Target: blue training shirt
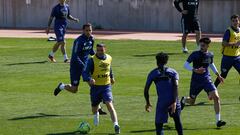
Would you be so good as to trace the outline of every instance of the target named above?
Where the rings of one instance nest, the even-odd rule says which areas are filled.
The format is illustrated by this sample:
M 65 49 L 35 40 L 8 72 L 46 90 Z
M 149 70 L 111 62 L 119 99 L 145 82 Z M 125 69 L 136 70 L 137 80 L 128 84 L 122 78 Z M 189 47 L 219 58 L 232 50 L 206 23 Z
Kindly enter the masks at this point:
M 161 104 L 166 105 L 173 102 L 174 100 L 174 87 L 173 89 L 174 84 L 173 81 L 178 80 L 179 80 L 179 76 L 177 72 L 173 69 L 171 68 L 167 68 L 167 67 L 163 70 L 165 71 L 160 71 L 159 68 L 156 68 L 151 71 L 148 75 L 146 83 L 146 87 L 150 87 L 150 86 L 154 81 L 156 88 L 157 92 L 160 105 Z
M 190 55 L 187 60 L 187 62 L 192 63 L 193 63 L 193 68 L 197 69 L 198 68 L 203 67 L 207 71 L 202 74 L 198 74 L 194 72 L 192 74 L 192 80 L 202 81 L 207 79 L 211 79 L 210 74 L 208 69 L 209 65 L 213 63 L 213 58 L 214 56 L 212 52 L 204 52 L 200 51 L 196 51 L 191 54 Z
M 84 65 L 85 65 L 88 59 L 89 54 L 92 55 L 96 54 L 95 53 L 93 49 L 94 44 L 94 40 L 93 36 L 88 37 L 84 34 L 81 35 L 75 40 L 73 45 L 72 52 L 71 62 L 79 62 Z
M 51 17 L 55 17 L 55 24 L 54 22 L 55 27 L 60 26 L 58 25 L 62 25 L 66 26 L 67 24 L 67 19 L 70 15 L 70 9 L 68 4 L 64 4 L 64 5 L 59 4 L 57 5 L 53 8 L 51 13 Z

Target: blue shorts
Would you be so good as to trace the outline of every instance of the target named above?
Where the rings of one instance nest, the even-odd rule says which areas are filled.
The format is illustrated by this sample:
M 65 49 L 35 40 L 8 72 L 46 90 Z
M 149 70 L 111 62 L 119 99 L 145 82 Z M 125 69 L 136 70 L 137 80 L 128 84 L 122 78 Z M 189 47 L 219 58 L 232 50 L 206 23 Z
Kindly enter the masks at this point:
M 155 118 L 155 123 L 167 123 L 168 121 L 168 117 L 171 116 L 169 117 L 174 117 L 179 116 L 180 118 L 181 110 L 181 106 L 179 100 L 177 100 L 176 108 L 175 113 L 171 114 L 170 112 L 172 110 L 168 108 L 171 104 L 172 103 L 164 105 L 163 105 L 161 101 L 158 101 L 157 104 Z
M 56 36 L 57 42 L 61 42 L 65 41 L 65 40 L 66 26 L 64 25 L 58 25 L 54 27 L 54 31 Z
M 102 103 L 102 101 L 105 102 L 109 102 L 113 101 L 113 98 L 111 90 L 111 85 L 95 86 L 97 85 L 93 86 L 92 86 L 90 90 L 91 101 L 91 105 L 94 107 L 99 105 L 101 101 Z
M 70 73 L 71 85 L 76 86 L 78 86 L 80 81 L 80 78 L 84 69 L 84 65 L 80 64 L 82 63 L 76 62 L 72 62 L 71 60 L 70 67 Z
M 237 57 L 231 56 L 225 56 L 223 55 L 221 63 L 221 72 L 224 73 L 228 73 L 231 68 L 234 67 L 238 72 L 240 75 L 240 56 L 235 56 Z
M 197 81 L 192 80 L 190 86 L 190 94 L 189 96 L 193 99 L 195 99 L 202 90 L 204 89 L 204 90 L 208 95 L 208 93 L 216 90 L 217 89 L 211 80 Z

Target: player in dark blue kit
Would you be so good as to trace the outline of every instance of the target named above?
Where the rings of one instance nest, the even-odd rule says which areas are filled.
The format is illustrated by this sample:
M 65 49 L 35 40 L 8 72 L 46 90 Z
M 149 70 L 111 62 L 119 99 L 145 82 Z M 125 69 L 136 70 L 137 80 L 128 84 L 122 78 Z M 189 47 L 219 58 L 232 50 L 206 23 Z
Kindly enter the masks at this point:
M 71 84 L 69 84 L 59 83 L 58 87 L 55 89 L 54 94 L 56 97 L 62 89 L 63 91 L 64 89 L 72 93 L 76 93 L 78 90 L 78 89 L 80 78 L 85 67 L 88 59 L 89 55 L 94 55 L 95 53 L 93 48 L 94 44 L 94 39 L 92 35 L 92 28 L 91 24 L 87 24 L 83 25 L 83 34 L 78 37 L 74 42 L 72 50 L 72 55 L 70 65 L 70 74 Z
M 92 26 L 90 23 L 86 23 L 88 24 L 83 25 L 83 34 L 78 37 L 74 42 L 72 50 L 72 55 L 70 63 L 70 74 L 71 84 L 65 84 L 61 82 L 55 89 L 54 91 L 54 95 L 57 96 L 62 90 L 66 90 L 72 93 L 77 93 L 79 84 L 80 78 L 82 74 L 84 69 L 85 69 L 86 65 L 89 55 L 94 55 L 95 53 L 94 48 L 93 50 L 94 43 L 94 39 L 92 33 Z M 99 110 L 99 114 L 103 115 L 107 113 L 106 112 L 102 112 L 104 111 L 100 108 Z
M 146 104 L 145 108 L 147 112 L 150 112 L 152 106 L 149 99 L 149 89 L 153 81 L 155 83 L 158 96 L 158 100 L 157 103 L 155 120 L 156 132 L 157 135 L 163 135 L 163 124 L 168 122 L 168 113 L 174 120 L 176 129 L 178 133 L 178 135 L 183 135 L 183 133 L 181 121 L 180 117 L 181 107 L 178 98 L 178 84 L 179 76 L 177 72 L 173 69 L 165 66 L 167 64 L 168 60 L 168 55 L 165 53 L 160 53 L 156 55 L 157 64 L 157 68 L 153 69 L 149 74 L 146 83 L 144 91 L 145 101 L 146 99 Z
M 201 37 L 201 30 L 199 21 L 198 16 L 198 14 L 199 0 L 174 0 L 174 5 L 178 11 L 182 14 L 181 24 L 183 33 L 182 40 L 182 48 L 183 53 L 188 53 L 188 50 L 186 46 L 186 42 L 188 34 L 192 32 L 196 33 L 196 42 L 199 49 L 199 40 Z M 182 8 L 180 7 L 180 3 L 182 3 Z
M 50 30 L 50 28 L 53 18 L 55 18 L 54 27 L 54 31 L 57 39 L 57 43 L 53 46 L 52 50 L 49 55 L 48 57 L 51 62 L 56 62 L 55 58 L 54 57 L 54 53 L 59 49 L 57 48 L 61 47 L 62 54 L 64 55 L 64 62 L 66 63 L 70 62 L 69 61 L 66 51 L 66 45 L 65 38 L 64 40 L 67 24 L 67 19 L 72 20 L 76 22 L 79 22 L 79 19 L 72 17 L 70 13 L 70 9 L 68 4 L 66 4 L 66 0 L 59 0 L 59 4 L 55 6 L 52 10 L 50 17 L 49 16 L 48 26 L 46 30 L 47 35 L 48 34 Z
M 226 31 L 224 34 L 222 43 L 222 47 L 221 51 L 223 56 L 222 55 L 221 68 L 221 76 L 225 78 L 227 77 L 228 73 L 233 66 L 237 71 L 240 76 L 240 30 L 239 26 L 240 24 L 240 20 L 239 15 L 235 15 L 237 14 L 231 16 L 231 25 Z M 219 79 L 216 79 L 215 83 L 214 83 L 217 88 L 220 83 Z
M 187 103 L 191 105 L 194 105 L 196 98 L 200 92 L 204 89 L 205 91 L 208 95 L 209 100 L 214 100 L 214 108 L 216 115 L 216 123 L 217 127 L 225 126 L 226 122 L 222 121 L 220 117 L 220 109 L 221 111 L 220 100 L 219 95 L 217 90 L 211 79 L 210 73 L 209 72 L 208 68 L 209 66 L 212 70 L 217 76 L 220 81 L 223 82 L 224 80 L 219 74 L 213 61 L 213 53 L 212 53 L 208 51 L 209 45 L 212 41 L 208 38 L 203 38 L 199 40 L 201 49 L 198 51 L 193 52 L 188 58 L 184 65 L 184 66 L 187 70 L 192 71 L 192 75 L 190 89 L 190 96 L 188 97 L 182 97 L 181 102 L 182 110 L 186 102 Z M 193 63 L 193 66 L 190 65 L 190 63 Z

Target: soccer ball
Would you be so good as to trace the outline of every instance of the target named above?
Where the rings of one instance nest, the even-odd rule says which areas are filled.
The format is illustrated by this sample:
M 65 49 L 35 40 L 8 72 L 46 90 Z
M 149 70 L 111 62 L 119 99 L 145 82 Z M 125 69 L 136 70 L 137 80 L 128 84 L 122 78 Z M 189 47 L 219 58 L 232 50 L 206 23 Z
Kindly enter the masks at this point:
M 89 133 L 90 129 L 90 125 L 86 122 L 81 122 L 78 128 L 78 130 L 80 133 L 81 134 L 85 134 Z

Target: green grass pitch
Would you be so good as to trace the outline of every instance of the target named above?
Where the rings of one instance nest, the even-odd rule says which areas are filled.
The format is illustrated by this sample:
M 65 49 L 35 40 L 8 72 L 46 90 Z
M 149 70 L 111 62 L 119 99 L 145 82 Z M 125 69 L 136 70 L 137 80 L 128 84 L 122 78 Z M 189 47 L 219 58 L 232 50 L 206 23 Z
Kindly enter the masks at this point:
M 77 94 L 72 94 L 65 91 L 60 93 L 57 97 L 53 96 L 53 90 L 59 82 L 69 83 L 69 64 L 63 63 L 63 57 L 59 50 L 56 55 L 57 63 L 51 63 L 47 62 L 47 55 L 55 42 L 47 42 L 46 39 L 28 39 L 6 38 L 0 38 L 0 131 L 0 135 L 66 135 L 74 134 L 78 125 L 81 121 L 85 121 L 89 122 L 92 128 L 90 134 L 95 135 L 105 135 L 114 133 L 113 127 L 109 115 L 100 117 L 100 126 L 94 128 L 91 112 L 88 85 L 81 81 L 79 91 Z M 155 135 L 154 124 L 156 97 L 155 87 L 152 85 L 150 92 L 153 106 L 153 110 L 150 114 L 144 111 L 145 101 L 143 95 L 143 89 L 148 72 L 156 67 L 155 54 L 161 51 L 169 53 L 170 55 L 168 66 L 176 69 L 180 73 L 179 96 L 188 95 L 191 73 L 183 68 L 183 64 L 188 55 L 181 53 L 181 42 L 123 40 L 96 40 L 97 43 L 102 42 L 106 44 L 108 53 L 113 56 L 113 63 L 112 65 L 116 80 L 116 84 L 113 86 L 114 104 L 117 111 L 121 128 L 121 134 L 126 135 Z M 219 87 L 219 92 L 221 97 L 222 109 L 221 115 L 223 120 L 227 121 L 227 125 L 221 129 L 216 129 L 215 122 L 215 116 L 213 108 L 213 103 L 207 99 L 205 92 L 202 92 L 197 99 L 197 103 L 205 102 L 202 104 L 190 107 L 186 106 L 181 115 L 185 135 L 240 135 L 240 104 L 239 99 L 240 93 L 239 76 L 237 72 L 232 69 L 224 84 Z M 210 50 L 215 53 L 214 61 L 219 70 L 221 58 L 220 49 L 221 43 L 212 43 Z M 176 135 L 173 120 L 169 118 L 169 122 L 165 127 L 165 135 Z M 67 51 L 70 56 L 73 39 L 68 39 Z M 195 50 L 195 45 L 193 42 L 188 44 L 191 51 Z M 214 81 L 216 75 L 212 75 Z

